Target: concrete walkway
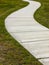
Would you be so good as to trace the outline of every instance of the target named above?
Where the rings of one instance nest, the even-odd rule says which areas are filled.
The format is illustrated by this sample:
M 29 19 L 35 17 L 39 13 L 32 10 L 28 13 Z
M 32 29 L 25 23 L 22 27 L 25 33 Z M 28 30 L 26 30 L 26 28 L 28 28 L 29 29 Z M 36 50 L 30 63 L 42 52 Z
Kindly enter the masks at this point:
M 34 1 L 24 0 L 30 3 L 29 5 L 15 12 L 8 16 L 5 20 L 5 25 L 7 30 L 19 43 L 25 48 L 33 55 L 41 62 L 44 64 L 42 65 L 49 65 L 49 29 L 48 29 L 45 27 L 36 22 L 36 21 L 33 16 L 35 11 L 39 8 L 41 4 L 37 2 Z

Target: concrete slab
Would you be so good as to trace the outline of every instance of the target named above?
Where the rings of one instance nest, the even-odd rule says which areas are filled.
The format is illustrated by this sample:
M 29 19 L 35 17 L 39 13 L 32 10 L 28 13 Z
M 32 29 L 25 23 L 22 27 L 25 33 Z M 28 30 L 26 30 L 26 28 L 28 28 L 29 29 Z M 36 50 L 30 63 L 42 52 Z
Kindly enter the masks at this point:
M 38 60 L 44 64 L 42 65 L 49 65 L 49 58 L 45 58 L 47 59 L 44 59 Z

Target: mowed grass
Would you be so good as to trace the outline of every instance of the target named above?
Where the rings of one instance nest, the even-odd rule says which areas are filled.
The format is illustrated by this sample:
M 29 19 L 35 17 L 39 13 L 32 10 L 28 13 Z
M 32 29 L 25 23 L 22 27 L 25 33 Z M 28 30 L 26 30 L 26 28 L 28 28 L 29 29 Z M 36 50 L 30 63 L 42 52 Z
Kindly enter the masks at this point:
M 37 21 L 38 22 L 48 28 L 49 28 L 49 0 L 35 0 L 33 1 L 37 1 L 41 3 L 41 7 L 35 12 L 34 16 Z
M 33 56 L 25 49 L 15 40 L 14 40 L 6 30 L 5 27 L 5 19 L 8 15 L 14 11 L 24 7 L 29 4 L 29 3 L 21 1 L 22 0 L 0 0 L 0 65 L 43 65 Z

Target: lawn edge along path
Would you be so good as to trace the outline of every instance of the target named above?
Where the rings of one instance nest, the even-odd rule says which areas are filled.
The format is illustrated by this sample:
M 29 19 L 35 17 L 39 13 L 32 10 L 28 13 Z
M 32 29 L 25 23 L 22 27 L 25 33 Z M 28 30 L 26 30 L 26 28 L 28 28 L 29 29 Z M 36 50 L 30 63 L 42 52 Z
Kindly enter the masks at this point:
M 36 12 L 34 14 L 34 18 L 35 18 L 37 22 L 46 27 L 49 28 L 49 14 L 48 16 L 49 12 L 49 6 L 48 8 L 49 4 L 49 0 L 33 0 L 41 3 L 40 9 L 39 7 Z

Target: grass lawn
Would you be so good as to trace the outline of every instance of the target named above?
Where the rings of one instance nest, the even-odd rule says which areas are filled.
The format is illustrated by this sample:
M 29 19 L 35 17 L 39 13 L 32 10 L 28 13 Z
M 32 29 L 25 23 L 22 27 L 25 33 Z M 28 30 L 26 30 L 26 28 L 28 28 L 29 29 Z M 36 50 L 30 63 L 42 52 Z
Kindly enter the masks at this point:
M 5 27 L 5 21 L 4 21 L 7 16 L 14 11 L 24 7 L 25 6 L 29 4 L 26 2 L 21 1 L 23 0 L 0 0 L 0 65 L 43 65 L 39 62 L 37 62 L 39 61 L 26 50 L 15 40 L 12 38 L 6 30 Z
M 41 3 L 41 7 L 36 11 L 34 16 L 37 21 L 41 24 L 47 27 L 48 29 L 49 27 L 49 0 L 35 0 L 33 1 L 37 1 Z

